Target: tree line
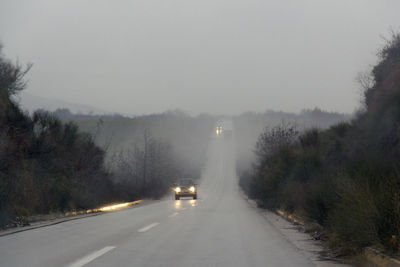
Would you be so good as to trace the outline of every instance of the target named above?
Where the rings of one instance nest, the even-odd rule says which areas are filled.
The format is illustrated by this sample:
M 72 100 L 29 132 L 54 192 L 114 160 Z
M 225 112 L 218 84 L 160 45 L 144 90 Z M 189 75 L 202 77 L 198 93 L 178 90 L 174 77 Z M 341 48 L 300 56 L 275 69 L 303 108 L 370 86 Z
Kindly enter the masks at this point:
M 146 125 L 141 125 L 142 138 L 133 145 L 108 155 L 106 146 L 100 146 L 95 132 L 82 132 L 75 121 L 57 118 L 57 115 L 43 110 L 38 110 L 31 115 L 22 111 L 15 99 L 26 86 L 25 74 L 29 71 L 30 65 L 25 67 L 8 59 L 2 54 L 0 45 L 0 228 L 25 224 L 30 215 L 94 208 L 114 202 L 129 201 L 144 197 L 159 198 L 167 192 L 173 180 L 184 174 L 194 174 L 192 170 L 177 160 L 174 148 L 169 142 L 153 136 L 151 131 L 146 130 Z M 92 116 L 79 116 L 80 119 L 92 119 Z M 73 117 L 65 109 L 61 114 Z M 111 116 L 116 120 L 124 119 L 119 116 Z M 96 125 L 102 120 L 96 117 Z
M 400 247 L 400 103 L 400 35 L 394 33 L 392 37 L 378 53 L 379 61 L 369 74 L 362 76 L 362 83 L 365 88 L 363 109 L 350 121 L 339 123 L 325 130 L 314 128 L 300 131 L 295 125 L 286 123 L 268 128 L 260 135 L 255 148 L 256 157 L 251 168 L 240 173 L 240 185 L 250 197 L 256 199 L 260 206 L 272 209 L 281 209 L 299 216 L 316 227 L 312 230 L 322 229 L 319 237 L 325 240 L 340 256 L 358 253 L 369 245 L 398 255 Z

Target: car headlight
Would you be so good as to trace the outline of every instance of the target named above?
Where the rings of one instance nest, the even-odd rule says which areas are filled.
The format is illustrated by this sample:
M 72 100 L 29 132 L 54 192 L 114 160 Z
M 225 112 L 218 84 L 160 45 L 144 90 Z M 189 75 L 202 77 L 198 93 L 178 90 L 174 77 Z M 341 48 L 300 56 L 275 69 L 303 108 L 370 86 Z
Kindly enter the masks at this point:
M 176 187 L 175 190 L 175 192 L 179 193 L 181 190 L 181 188 L 180 187 Z
M 196 192 L 194 191 L 196 190 L 194 186 L 192 186 L 188 189 L 192 192 Z

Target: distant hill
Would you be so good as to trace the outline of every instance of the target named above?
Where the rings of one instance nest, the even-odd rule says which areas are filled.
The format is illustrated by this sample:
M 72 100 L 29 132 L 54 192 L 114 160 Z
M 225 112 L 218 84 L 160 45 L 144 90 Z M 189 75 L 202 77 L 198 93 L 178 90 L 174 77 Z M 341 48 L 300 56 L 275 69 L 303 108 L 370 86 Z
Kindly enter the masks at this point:
M 39 96 L 23 91 L 17 99 L 23 109 L 28 111 L 31 113 L 38 109 L 44 109 L 50 111 L 54 111 L 58 109 L 68 109 L 72 112 L 78 114 L 78 113 L 83 114 L 98 114 L 96 115 L 112 114 L 112 112 L 99 108 L 88 105 L 68 102 L 63 100 L 47 98 L 45 97 Z

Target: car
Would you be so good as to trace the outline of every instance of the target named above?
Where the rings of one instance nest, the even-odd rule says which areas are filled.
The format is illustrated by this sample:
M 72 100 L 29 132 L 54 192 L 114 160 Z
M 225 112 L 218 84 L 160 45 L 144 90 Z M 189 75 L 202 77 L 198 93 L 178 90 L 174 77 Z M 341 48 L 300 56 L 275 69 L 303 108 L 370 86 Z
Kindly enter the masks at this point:
M 193 197 L 193 199 L 197 199 L 197 186 L 192 179 L 182 179 L 177 183 L 175 185 L 175 189 L 174 187 L 175 195 L 175 200 L 179 200 L 181 196 L 182 197 Z
M 216 129 L 216 134 L 217 136 L 222 134 L 223 130 L 222 131 L 222 126 L 217 126 Z

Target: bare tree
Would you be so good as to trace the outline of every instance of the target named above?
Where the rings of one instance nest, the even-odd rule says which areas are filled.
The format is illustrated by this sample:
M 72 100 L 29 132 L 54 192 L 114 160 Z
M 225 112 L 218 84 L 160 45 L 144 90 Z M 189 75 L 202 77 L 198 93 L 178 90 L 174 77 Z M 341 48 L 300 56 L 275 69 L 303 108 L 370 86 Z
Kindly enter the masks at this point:
M 276 152 L 280 149 L 290 146 L 297 139 L 299 132 L 294 125 L 282 123 L 280 125 L 270 128 L 267 127 L 265 131 L 260 136 L 256 144 L 255 152 L 259 159 L 261 160 Z
M 2 46 L 0 43 L 0 94 L 5 94 L 9 97 L 16 94 L 24 89 L 26 85 L 26 80 L 25 82 L 24 77 L 32 66 L 32 64 L 28 64 L 24 69 L 18 62 L 14 63 L 2 56 Z
M 361 86 L 360 91 L 360 100 L 361 104 L 365 109 L 366 101 L 366 94 L 374 87 L 375 83 L 374 77 L 373 76 L 370 70 L 362 72 L 359 72 L 357 75 L 355 81 Z
M 143 144 L 144 148 L 143 153 L 143 169 L 142 188 L 144 193 L 146 191 L 146 187 L 148 171 L 148 156 L 149 142 L 151 142 L 151 138 L 152 139 L 147 129 L 147 127 L 144 131 L 143 136 Z

